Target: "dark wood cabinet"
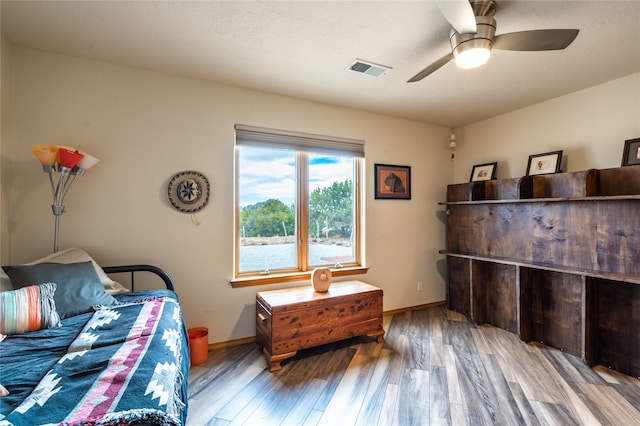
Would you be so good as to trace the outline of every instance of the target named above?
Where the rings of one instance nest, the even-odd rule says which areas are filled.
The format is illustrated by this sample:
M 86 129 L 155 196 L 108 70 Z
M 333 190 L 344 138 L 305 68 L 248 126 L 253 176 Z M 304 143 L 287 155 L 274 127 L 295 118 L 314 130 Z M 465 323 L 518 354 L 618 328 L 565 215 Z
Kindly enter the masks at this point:
M 589 365 L 600 364 L 640 378 L 640 165 L 615 168 L 449 185 L 447 194 L 447 233 L 446 254 L 448 265 L 448 308 L 466 315 L 478 323 L 488 323 L 515 333 L 524 341 L 539 341 L 581 357 Z

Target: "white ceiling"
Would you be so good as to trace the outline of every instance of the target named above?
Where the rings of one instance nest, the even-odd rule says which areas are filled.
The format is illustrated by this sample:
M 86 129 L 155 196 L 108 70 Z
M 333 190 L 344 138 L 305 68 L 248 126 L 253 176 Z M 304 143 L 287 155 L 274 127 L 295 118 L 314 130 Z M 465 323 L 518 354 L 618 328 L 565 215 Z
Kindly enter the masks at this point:
M 496 34 L 533 29 L 576 28 L 581 31 L 573 44 L 563 51 L 531 52 L 494 51 L 489 62 L 476 70 L 460 70 L 451 62 L 418 83 L 405 83 L 409 78 L 449 51 L 448 34 L 450 28 L 434 1 L 44 1 L 1 1 L 2 34 L 11 44 L 165 72 L 451 127 L 461 126 L 640 71 L 640 1 L 498 1 Z M 345 70 L 357 58 L 392 67 L 391 71 L 379 78 Z

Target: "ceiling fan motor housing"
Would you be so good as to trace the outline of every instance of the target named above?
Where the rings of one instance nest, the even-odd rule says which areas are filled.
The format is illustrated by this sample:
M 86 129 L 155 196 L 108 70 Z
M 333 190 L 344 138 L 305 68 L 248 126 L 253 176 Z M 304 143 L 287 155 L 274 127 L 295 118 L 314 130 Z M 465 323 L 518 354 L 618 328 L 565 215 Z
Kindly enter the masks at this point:
M 461 34 L 452 29 L 450 33 L 450 42 L 453 52 L 454 57 L 457 57 L 464 52 L 472 49 L 483 48 L 490 51 L 492 46 L 496 30 L 496 21 L 490 16 L 476 16 L 477 29 L 477 33 Z

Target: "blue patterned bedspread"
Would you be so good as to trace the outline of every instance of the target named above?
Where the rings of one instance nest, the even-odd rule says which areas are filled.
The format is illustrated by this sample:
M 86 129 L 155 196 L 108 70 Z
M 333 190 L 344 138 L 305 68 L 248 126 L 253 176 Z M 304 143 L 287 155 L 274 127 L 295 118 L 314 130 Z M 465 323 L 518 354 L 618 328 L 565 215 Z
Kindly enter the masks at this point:
M 63 327 L 10 337 L 0 344 L 1 353 L 0 382 L 12 392 L 8 397 L 0 398 L 0 425 L 118 425 L 142 422 L 165 425 L 182 425 L 186 416 L 186 375 L 188 371 L 188 350 L 184 324 L 178 302 L 173 297 L 155 297 L 144 300 L 130 301 L 136 297 L 128 296 L 129 301 L 120 305 L 100 308 L 95 313 L 72 318 L 63 321 Z M 42 356 L 45 351 L 38 343 L 48 346 L 47 356 Z M 64 336 L 60 339 L 54 338 L 57 330 Z

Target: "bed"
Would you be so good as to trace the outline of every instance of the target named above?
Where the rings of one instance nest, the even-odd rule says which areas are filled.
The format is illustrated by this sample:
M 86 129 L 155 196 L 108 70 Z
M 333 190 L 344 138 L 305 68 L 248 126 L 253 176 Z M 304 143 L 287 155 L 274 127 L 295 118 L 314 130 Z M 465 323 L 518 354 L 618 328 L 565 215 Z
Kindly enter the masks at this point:
M 62 255 L 44 258 L 31 264 L 3 267 L 6 291 L 0 292 L 0 331 L 5 337 L 0 343 L 0 384 L 9 394 L 0 398 L 0 425 L 118 425 L 139 424 L 182 425 L 186 424 L 189 359 L 188 335 L 171 278 L 164 270 L 150 265 L 138 265 L 100 268 L 92 259 L 79 262 L 58 263 L 70 253 L 64 251 Z M 30 292 L 27 298 L 40 308 L 39 325 L 31 325 L 32 331 L 17 330 L 7 313 L 21 294 Z M 149 273 L 163 282 L 166 289 L 135 291 L 134 278 Z M 88 286 L 93 290 L 88 300 L 77 300 L 77 293 L 86 293 Z M 128 289 L 110 278 L 128 276 Z M 78 248 L 74 253 L 68 259 L 78 260 Z M 13 289 L 7 289 L 6 280 L 8 275 Z M 80 303 L 92 303 L 89 309 Z M 87 253 L 80 250 L 81 258 Z

